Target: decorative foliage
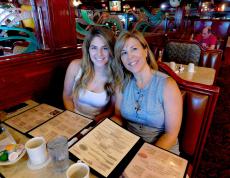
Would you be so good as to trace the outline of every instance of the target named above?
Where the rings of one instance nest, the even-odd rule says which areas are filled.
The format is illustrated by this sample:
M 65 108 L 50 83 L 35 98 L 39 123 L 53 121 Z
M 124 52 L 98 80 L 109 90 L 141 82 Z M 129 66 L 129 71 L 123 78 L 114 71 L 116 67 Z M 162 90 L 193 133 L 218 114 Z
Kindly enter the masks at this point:
M 31 32 L 25 29 L 21 28 L 12 27 L 8 27 L 0 26 L 0 30 L 3 30 L 7 32 L 8 30 L 12 30 L 17 31 L 23 33 L 24 33 L 29 37 L 23 36 L 10 36 L 8 37 L 0 36 L 0 41 L 13 40 L 25 41 L 29 42 L 29 44 L 27 48 L 23 51 L 22 52 L 22 53 L 26 53 L 33 52 L 40 47 L 34 34 L 34 33 Z

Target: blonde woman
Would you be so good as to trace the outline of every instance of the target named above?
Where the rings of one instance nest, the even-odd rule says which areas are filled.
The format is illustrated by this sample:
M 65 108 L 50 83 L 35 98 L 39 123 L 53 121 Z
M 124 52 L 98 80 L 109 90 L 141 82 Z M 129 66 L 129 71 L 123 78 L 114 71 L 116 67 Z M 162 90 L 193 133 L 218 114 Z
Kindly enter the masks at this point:
M 82 48 L 83 52 L 83 57 L 81 61 L 77 59 L 72 61 L 69 66 L 66 73 L 64 84 L 63 99 L 66 109 L 76 112 L 98 121 L 103 118 L 107 117 L 112 114 L 113 110 L 113 105 L 112 103 L 115 83 L 114 78 L 114 69 L 113 65 L 114 59 L 114 55 L 113 51 L 115 40 L 113 33 L 109 30 L 103 27 L 94 27 L 90 32 L 85 38 Z
M 118 85 L 116 95 L 115 114 L 112 119 L 125 125 L 128 130 L 142 137 L 145 141 L 156 145 L 164 149 L 169 150 L 179 155 L 179 147 L 177 139 L 181 124 L 182 116 L 182 99 L 180 91 L 175 81 L 165 74 L 158 71 L 157 68 L 157 64 L 153 55 L 146 41 L 141 33 L 137 31 L 130 32 L 126 31 L 121 33 L 116 41 L 114 53 L 115 53 L 116 65 L 120 73 L 120 78 L 123 82 Z

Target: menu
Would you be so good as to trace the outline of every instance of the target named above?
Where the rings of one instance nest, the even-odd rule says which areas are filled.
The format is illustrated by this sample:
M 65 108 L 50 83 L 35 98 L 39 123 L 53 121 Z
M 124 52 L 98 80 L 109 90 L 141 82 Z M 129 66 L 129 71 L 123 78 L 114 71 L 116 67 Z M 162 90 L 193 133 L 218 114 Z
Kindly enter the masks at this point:
M 32 100 L 28 100 L 24 102 L 14 106 L 5 110 L 1 111 L 0 110 L 0 115 L 2 112 L 3 118 L 1 118 L 3 121 L 8 119 L 23 112 L 36 106 L 40 104 Z
M 123 173 L 122 177 L 125 178 L 135 178 L 146 177 L 163 178 L 161 177 L 168 178 L 183 178 L 184 176 L 187 164 L 187 160 L 184 159 L 174 154 L 159 148 L 155 146 L 145 142 L 129 164 Z
M 4 122 L 14 128 L 23 133 L 25 133 L 36 127 L 41 124 L 64 111 L 62 110 L 57 108 L 46 104 L 41 104 L 37 106 L 24 112 L 9 119 Z
M 108 177 L 110 174 L 138 141 L 141 138 L 135 135 L 121 127 L 109 119 L 105 119 L 85 136 L 69 149 L 70 152 L 78 158 L 83 161 L 100 174 L 105 177 Z
M 70 111 L 64 111 L 64 112 L 60 114 L 52 119 L 48 121 L 42 125 L 29 132 L 29 134 L 35 137 L 36 136 L 42 136 L 48 141 L 58 135 L 62 135 L 65 136 L 69 139 L 73 136 L 79 132 L 89 124 L 94 121 L 78 114 L 74 113 Z

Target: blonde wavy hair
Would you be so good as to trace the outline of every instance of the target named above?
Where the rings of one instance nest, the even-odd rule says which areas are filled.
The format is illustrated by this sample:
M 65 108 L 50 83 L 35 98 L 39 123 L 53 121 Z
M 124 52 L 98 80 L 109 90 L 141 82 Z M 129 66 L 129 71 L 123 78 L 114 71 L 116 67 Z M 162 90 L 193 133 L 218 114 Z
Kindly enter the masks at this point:
M 91 43 L 94 38 L 97 37 L 103 38 L 106 43 L 106 44 L 109 49 L 109 60 L 107 64 L 106 65 L 106 72 L 108 79 L 104 87 L 108 95 L 109 96 L 113 95 L 115 86 L 115 82 L 116 83 L 114 78 L 115 74 L 114 67 L 114 52 L 113 52 L 115 41 L 115 37 L 113 33 L 108 29 L 104 27 L 93 27 L 90 31 L 90 32 L 85 38 L 82 47 L 83 56 L 81 64 L 81 67 L 82 73 L 78 81 L 77 81 L 73 90 L 73 96 L 77 98 L 78 98 L 79 89 L 86 88 L 88 83 L 92 80 L 95 74 L 94 67 L 94 65 L 90 58 L 89 49 Z
M 151 69 L 155 70 L 159 70 L 158 69 L 157 63 L 153 54 L 148 44 L 143 35 L 139 31 L 135 30 L 131 31 L 123 31 L 119 36 L 116 41 L 114 50 L 115 56 L 115 65 L 118 71 L 118 76 L 122 82 L 119 83 L 118 86 L 121 89 L 119 90 L 123 90 L 127 85 L 133 75 L 132 73 L 125 68 L 121 60 L 121 52 L 126 42 L 129 38 L 134 38 L 139 41 L 143 48 L 146 49 L 147 49 L 147 62 Z

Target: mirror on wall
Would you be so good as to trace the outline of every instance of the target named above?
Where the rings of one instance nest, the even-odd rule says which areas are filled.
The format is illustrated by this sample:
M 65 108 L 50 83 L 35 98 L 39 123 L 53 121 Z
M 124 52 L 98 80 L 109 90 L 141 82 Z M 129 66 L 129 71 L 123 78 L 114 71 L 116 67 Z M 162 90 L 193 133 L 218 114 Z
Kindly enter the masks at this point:
M 35 28 L 35 23 L 34 19 L 36 16 L 33 12 L 33 11 L 30 0 L 1 0 L 0 5 L 0 57 L 3 56 L 8 56 L 20 54 L 33 52 L 39 49 L 40 49 L 40 43 L 38 39 L 36 34 L 37 30 Z

